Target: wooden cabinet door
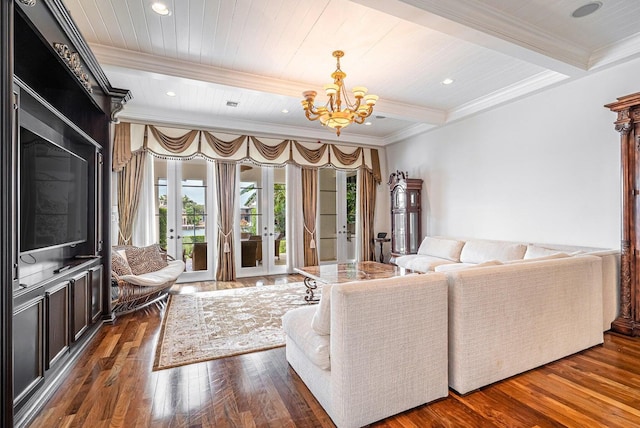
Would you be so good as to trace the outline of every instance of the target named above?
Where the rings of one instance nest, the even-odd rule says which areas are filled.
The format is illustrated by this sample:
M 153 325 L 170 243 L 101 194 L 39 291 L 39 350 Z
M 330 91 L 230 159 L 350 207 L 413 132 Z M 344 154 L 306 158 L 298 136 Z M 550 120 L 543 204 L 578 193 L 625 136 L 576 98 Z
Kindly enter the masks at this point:
M 89 279 L 89 272 L 85 272 L 71 279 L 72 301 L 72 322 L 71 320 L 72 332 L 71 337 L 74 342 L 77 341 L 88 327 L 89 323 L 89 300 L 90 296 Z
M 102 283 L 103 267 L 101 265 L 91 269 L 90 272 L 91 287 L 90 288 L 91 293 L 90 302 L 90 312 L 91 322 L 93 323 L 97 322 L 100 318 L 102 313 L 102 289 L 103 291 Z
M 66 281 L 56 286 L 49 289 L 45 292 L 46 315 L 46 369 L 53 367 L 60 358 L 68 351 L 70 343 L 69 336 L 69 326 L 70 282 Z
M 43 345 L 44 300 L 43 296 L 39 296 L 15 308 L 13 315 L 13 366 L 14 406 L 18 408 L 37 390 L 44 380 Z

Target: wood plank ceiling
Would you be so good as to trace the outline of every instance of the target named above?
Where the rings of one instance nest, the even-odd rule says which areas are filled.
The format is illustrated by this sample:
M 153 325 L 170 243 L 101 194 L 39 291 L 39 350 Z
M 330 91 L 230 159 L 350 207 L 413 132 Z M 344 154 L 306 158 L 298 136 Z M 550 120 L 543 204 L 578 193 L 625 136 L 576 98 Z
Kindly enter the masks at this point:
M 162 17 L 151 10 L 152 0 L 63 0 L 114 86 L 131 89 L 134 98 L 120 115 L 124 119 L 227 130 L 304 139 L 384 145 L 508 101 L 557 83 L 578 78 L 610 65 L 636 58 L 640 50 L 640 1 L 604 0 L 600 9 L 591 15 L 576 19 L 570 14 L 590 0 L 462 0 L 446 2 L 427 0 L 164 0 L 172 14 Z M 348 89 L 362 84 L 381 97 L 370 126 L 352 125 L 345 129 L 338 140 L 332 132 L 306 120 L 300 107 L 301 91 L 312 89 L 321 93 L 336 65 L 331 53 L 337 49 L 346 51 L 342 63 Z M 448 77 L 455 81 L 448 86 L 440 83 Z M 227 107 L 227 101 L 239 102 L 237 107 Z M 165 95 L 169 90 L 176 93 L 175 98 Z

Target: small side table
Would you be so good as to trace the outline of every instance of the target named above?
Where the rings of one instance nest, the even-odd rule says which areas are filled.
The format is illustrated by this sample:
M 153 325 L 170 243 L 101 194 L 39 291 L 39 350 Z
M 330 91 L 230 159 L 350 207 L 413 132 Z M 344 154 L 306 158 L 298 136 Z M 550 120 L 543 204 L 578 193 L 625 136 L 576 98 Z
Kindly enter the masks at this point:
M 384 263 L 383 247 L 383 243 L 392 241 L 391 240 L 391 238 L 374 238 L 375 243 L 376 242 L 379 242 L 380 246 L 380 255 L 379 259 L 380 263 Z

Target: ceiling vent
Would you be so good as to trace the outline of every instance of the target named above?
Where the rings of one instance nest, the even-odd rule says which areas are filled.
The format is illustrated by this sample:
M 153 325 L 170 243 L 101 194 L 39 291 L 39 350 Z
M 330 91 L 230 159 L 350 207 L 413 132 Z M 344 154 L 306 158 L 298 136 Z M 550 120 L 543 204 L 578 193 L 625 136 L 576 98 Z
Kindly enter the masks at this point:
M 227 101 L 226 104 L 226 106 L 233 107 L 237 107 L 239 103 L 234 101 Z

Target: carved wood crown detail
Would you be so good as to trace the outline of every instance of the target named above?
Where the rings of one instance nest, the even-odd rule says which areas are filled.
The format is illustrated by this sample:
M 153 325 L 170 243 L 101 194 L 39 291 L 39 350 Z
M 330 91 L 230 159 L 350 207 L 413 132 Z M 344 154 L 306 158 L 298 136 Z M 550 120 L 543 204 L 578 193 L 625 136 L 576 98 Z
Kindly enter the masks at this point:
M 624 123 L 619 123 L 615 124 L 615 130 L 620 133 L 623 134 L 628 134 L 631 129 L 631 124 L 628 122 Z
M 64 61 L 68 67 L 74 74 L 79 81 L 88 92 L 92 94 L 93 90 L 90 83 L 88 74 L 85 72 L 80 60 L 79 54 L 76 52 L 72 52 L 66 44 L 58 43 L 53 43 L 54 48 L 58 54 Z
M 21 3 L 29 7 L 32 7 L 36 5 L 36 0 L 19 0 L 20 2 Z

